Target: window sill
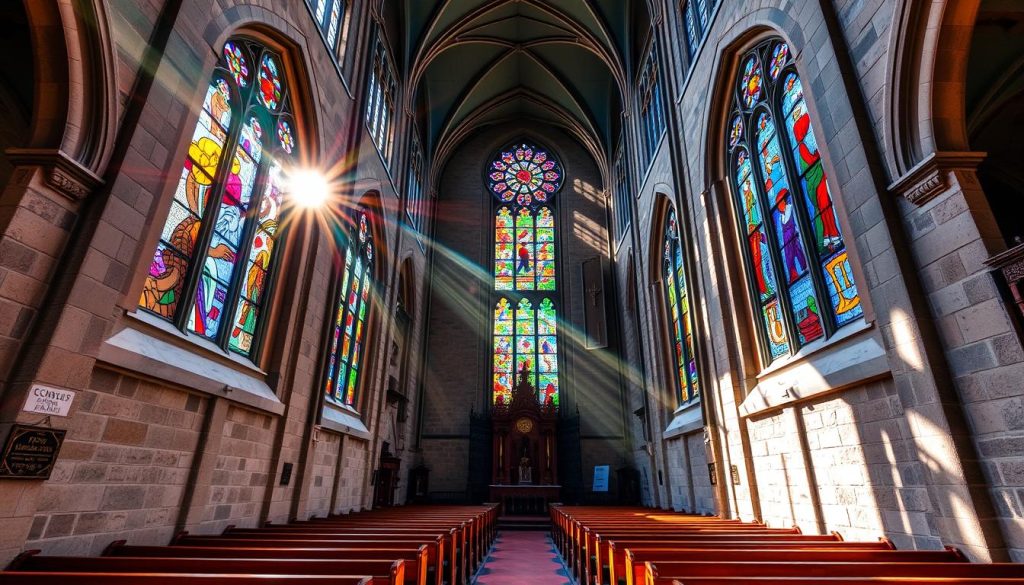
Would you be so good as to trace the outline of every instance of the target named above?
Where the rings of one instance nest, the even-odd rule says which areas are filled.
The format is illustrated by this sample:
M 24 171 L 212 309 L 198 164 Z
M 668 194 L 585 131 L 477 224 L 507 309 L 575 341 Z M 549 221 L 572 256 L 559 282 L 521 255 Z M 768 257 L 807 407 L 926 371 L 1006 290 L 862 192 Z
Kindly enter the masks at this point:
M 700 397 L 680 407 L 675 411 L 673 419 L 662 435 L 665 440 L 674 438 L 691 433 L 703 428 L 704 424 L 702 414 Z
M 284 413 L 285 407 L 265 380 L 266 373 L 239 357 L 228 355 L 205 340 L 198 340 L 196 336 L 180 332 L 158 318 L 139 311 L 127 315 L 131 318 L 128 325 L 103 343 L 98 356 L 99 361 L 176 385 L 233 401 L 271 414 L 280 415 Z M 151 326 L 157 330 L 146 332 Z
M 891 376 L 887 355 L 879 337 L 868 322 L 862 321 L 858 324 L 847 327 L 831 339 L 817 342 L 805 347 L 796 355 L 780 364 L 776 364 L 762 372 L 758 377 L 758 383 L 739 407 L 740 416 L 747 417 L 782 408 L 788 405 L 878 379 Z
M 370 433 L 360 418 L 357 412 L 349 407 L 339 406 L 325 400 L 322 413 L 321 428 L 341 434 L 367 440 L 371 439 Z

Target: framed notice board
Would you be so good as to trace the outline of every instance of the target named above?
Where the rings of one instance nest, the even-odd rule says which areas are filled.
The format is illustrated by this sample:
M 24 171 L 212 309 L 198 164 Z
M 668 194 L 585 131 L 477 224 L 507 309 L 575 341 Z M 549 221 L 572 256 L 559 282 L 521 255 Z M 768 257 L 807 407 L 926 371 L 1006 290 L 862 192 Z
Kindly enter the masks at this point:
M 14 424 L 0 454 L 0 477 L 22 479 L 49 479 L 65 436 L 66 430 L 34 426 Z

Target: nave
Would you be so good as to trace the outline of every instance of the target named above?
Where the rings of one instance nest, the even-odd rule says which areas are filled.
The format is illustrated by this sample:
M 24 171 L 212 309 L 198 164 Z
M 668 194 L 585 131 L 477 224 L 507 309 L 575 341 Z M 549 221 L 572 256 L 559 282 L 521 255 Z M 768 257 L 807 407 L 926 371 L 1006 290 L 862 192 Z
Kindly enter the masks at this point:
M 168 546 L 138 546 L 115 540 L 99 557 L 41 555 L 37 549 L 20 554 L 0 576 L 0 582 L 12 585 L 180 585 L 245 585 L 265 583 L 356 585 L 682 585 L 839 585 L 848 584 L 1024 585 L 1024 565 L 1012 563 L 972 563 L 954 546 L 934 551 L 901 551 L 888 538 L 848 542 L 837 532 L 824 535 L 803 534 L 799 528 L 770 528 L 761 523 L 633 507 L 583 507 L 550 505 L 551 530 L 519 530 L 511 523 L 500 531 L 499 506 L 427 506 L 359 513 L 250 529 L 229 527 L 221 535 L 203 536 L 180 532 Z

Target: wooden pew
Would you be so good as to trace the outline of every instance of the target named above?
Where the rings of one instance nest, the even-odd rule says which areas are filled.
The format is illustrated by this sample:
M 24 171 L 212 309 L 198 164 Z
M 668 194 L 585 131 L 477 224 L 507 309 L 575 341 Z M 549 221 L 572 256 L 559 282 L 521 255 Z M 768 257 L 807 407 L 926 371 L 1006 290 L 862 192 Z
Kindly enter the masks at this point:
M 358 536 L 348 535 L 344 537 L 312 539 L 283 539 L 249 538 L 242 539 L 219 537 L 185 536 L 171 546 L 192 546 L 214 548 L 245 548 L 336 549 L 404 547 L 426 545 L 428 549 L 428 563 L 436 577 L 436 585 L 447 583 L 457 583 L 454 560 L 446 547 L 445 541 L 439 536 L 427 539 L 404 536 L 389 539 L 380 535 L 375 535 L 374 539 L 362 538 Z
M 838 534 L 824 535 L 809 535 L 778 533 L 750 532 L 682 533 L 667 532 L 663 533 L 638 533 L 630 531 L 628 532 L 615 532 L 587 533 L 582 543 L 583 549 L 576 552 L 575 569 L 583 582 L 592 584 L 595 573 L 601 568 L 602 559 L 599 553 L 601 541 L 617 539 L 633 540 L 637 539 L 658 542 L 672 542 L 729 543 L 738 541 L 767 543 L 771 542 L 828 543 L 840 542 L 841 538 Z
M 675 579 L 687 583 L 693 578 L 716 577 L 743 578 L 747 577 L 766 578 L 828 578 L 841 577 L 860 578 L 883 577 L 932 578 L 997 578 L 1001 579 L 1012 578 L 1024 582 L 1024 565 L 1011 563 L 984 564 L 978 563 L 896 563 L 874 562 L 817 562 L 811 561 L 789 562 L 749 562 L 743 561 L 723 563 L 712 561 L 647 561 L 644 585 L 671 585 Z
M 5 572 L 0 572 L 0 583 L 7 585 L 274 585 L 282 583 L 286 585 L 374 585 L 374 578 L 365 576 L 254 575 L 192 574 L 146 573 L 78 573 L 56 572 Z
M 702 577 L 671 581 L 672 585 L 1021 585 L 1024 580 L 1011 578 L 976 578 L 908 577 L 849 577 L 815 578 L 791 577 L 783 578 L 747 577 Z
M 418 547 L 399 548 L 250 548 L 126 545 L 125 541 L 118 541 L 107 547 L 102 558 L 124 557 L 188 558 L 228 559 L 266 559 L 305 560 L 358 558 L 362 559 L 385 560 L 402 559 L 405 563 L 406 584 L 427 585 L 437 585 L 437 577 L 434 570 L 427 571 L 429 567 L 428 548 L 425 544 Z M 9 568 L 13 570 L 18 569 L 19 555 Z M 37 553 L 39 551 L 27 551 L 25 556 Z
M 625 576 L 618 572 L 613 576 L 616 580 L 610 582 L 618 585 L 624 582 L 629 585 L 646 583 L 646 563 L 662 561 L 694 561 L 723 563 L 742 562 L 832 562 L 933 563 L 967 563 L 968 559 L 954 547 L 939 551 L 858 550 L 842 548 L 823 549 L 695 549 L 660 547 L 656 548 L 628 548 L 625 552 Z
M 115 573 L 263 574 L 274 575 L 288 574 L 299 575 L 351 575 L 358 574 L 372 576 L 375 583 L 391 585 L 405 585 L 405 566 L 403 560 L 335 559 L 281 559 L 193 558 L 117 557 L 83 557 L 32 555 L 20 555 L 11 565 L 11 569 L 22 572 Z
M 270 525 L 263 528 L 226 528 L 222 535 L 237 538 L 252 538 L 277 537 L 294 538 L 300 535 L 316 538 L 350 534 L 371 535 L 427 535 L 440 534 L 448 539 L 448 544 L 457 573 L 464 583 L 470 570 L 476 566 L 468 537 L 470 531 L 461 523 L 449 522 L 445 523 L 435 522 L 424 524 L 415 520 L 400 522 L 362 520 L 339 522 L 315 521 L 282 525 Z
M 706 542 L 687 540 L 675 540 L 666 538 L 650 539 L 626 539 L 609 540 L 606 544 L 599 539 L 597 559 L 598 563 L 608 563 L 610 577 L 619 580 L 626 578 L 627 570 L 626 550 L 640 547 L 665 546 L 699 550 L 719 550 L 724 549 L 749 550 L 766 549 L 803 551 L 808 550 L 894 551 L 891 541 L 885 540 L 860 542 L 838 541 L 808 541 L 804 540 L 782 541 L 768 541 L 746 540 L 719 542 Z

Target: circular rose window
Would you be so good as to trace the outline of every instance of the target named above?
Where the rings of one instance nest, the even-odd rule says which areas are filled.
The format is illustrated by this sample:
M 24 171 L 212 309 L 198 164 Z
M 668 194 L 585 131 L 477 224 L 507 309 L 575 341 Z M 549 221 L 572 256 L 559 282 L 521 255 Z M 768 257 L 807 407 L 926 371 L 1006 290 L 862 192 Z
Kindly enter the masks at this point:
M 561 186 L 563 175 L 561 165 L 544 150 L 525 144 L 520 144 L 504 150 L 491 164 L 488 179 L 488 187 L 494 196 L 502 202 L 509 203 L 514 202 L 521 206 L 532 206 L 550 201 Z

